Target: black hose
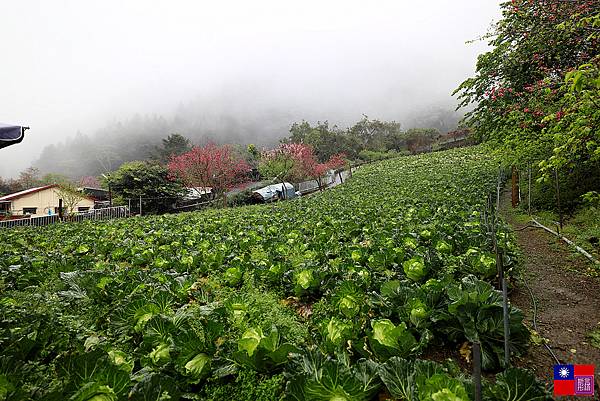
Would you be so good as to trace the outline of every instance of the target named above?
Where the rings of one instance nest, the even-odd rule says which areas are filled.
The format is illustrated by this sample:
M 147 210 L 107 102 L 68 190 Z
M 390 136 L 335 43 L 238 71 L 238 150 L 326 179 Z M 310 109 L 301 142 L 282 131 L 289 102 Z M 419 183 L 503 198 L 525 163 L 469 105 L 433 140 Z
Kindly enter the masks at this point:
M 522 272 L 520 272 L 520 276 L 521 280 L 527 289 L 529 293 L 531 300 L 533 308 L 533 326 L 535 331 L 539 334 L 539 331 L 537 327 L 537 304 L 533 292 L 529 286 Z M 557 364 L 561 364 L 560 361 L 552 350 L 549 345 L 544 342 L 543 344 Z M 528 223 L 527 225 L 518 229 L 513 229 L 513 231 L 522 231 L 528 228 L 541 228 L 537 226 Z
M 528 225 L 525 226 L 518 229 L 513 229 L 513 231 L 522 231 L 528 228 L 541 228 L 533 225 L 528 224 Z
M 535 331 L 539 334 L 536 321 L 537 313 L 537 306 L 535 298 L 533 292 L 527 283 L 527 281 L 522 273 L 520 275 L 521 280 L 527 289 L 530 295 L 533 307 L 533 326 Z M 552 350 L 549 345 L 544 342 L 543 344 L 553 358 L 557 364 L 561 364 L 560 360 L 557 357 Z

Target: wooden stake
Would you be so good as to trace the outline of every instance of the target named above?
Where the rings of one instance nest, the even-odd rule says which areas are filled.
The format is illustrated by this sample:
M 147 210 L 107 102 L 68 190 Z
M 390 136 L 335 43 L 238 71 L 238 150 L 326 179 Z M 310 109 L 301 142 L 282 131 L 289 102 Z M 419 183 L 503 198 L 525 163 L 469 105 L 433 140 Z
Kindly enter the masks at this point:
M 496 216 L 500 208 L 500 199 L 501 185 L 503 181 L 502 177 L 503 175 L 503 170 L 499 168 L 496 192 L 496 206 L 494 215 Z
M 507 288 L 507 284 L 506 279 L 502 276 L 502 283 L 503 305 L 503 311 L 504 335 L 504 356 L 505 368 L 509 367 L 510 361 L 510 349 L 509 345 L 510 341 L 510 335 L 509 314 L 508 303 Z
M 531 164 L 529 164 L 528 167 L 528 215 L 531 215 Z
M 479 342 L 474 342 L 472 347 L 473 355 L 473 373 L 474 393 L 475 391 L 474 398 L 475 401 L 481 401 L 481 395 L 482 391 L 481 384 L 481 350 Z
M 513 164 L 512 169 L 512 207 L 515 208 L 518 206 L 518 187 L 517 174 L 517 170 L 515 166 Z
M 521 174 L 520 170 L 517 170 L 517 174 L 518 190 L 518 201 L 519 205 L 522 201 L 521 190 Z
M 559 221 L 560 231 L 562 231 L 563 227 L 563 217 L 561 205 L 560 194 L 560 189 L 559 182 L 558 171 L 555 167 L 555 175 L 556 189 L 557 205 L 559 216 Z
M 497 249 L 497 242 L 496 244 L 496 263 L 497 267 L 498 283 L 498 289 L 500 290 L 502 289 L 503 271 L 503 255 L 501 251 Z

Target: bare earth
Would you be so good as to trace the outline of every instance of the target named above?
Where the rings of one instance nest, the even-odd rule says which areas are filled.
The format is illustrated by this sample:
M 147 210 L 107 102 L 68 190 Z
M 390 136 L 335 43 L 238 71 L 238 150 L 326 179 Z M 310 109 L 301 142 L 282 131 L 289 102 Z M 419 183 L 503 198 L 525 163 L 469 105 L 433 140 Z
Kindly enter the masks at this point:
M 591 331 L 600 328 L 600 281 L 584 274 L 591 264 L 584 257 L 574 256 L 570 247 L 541 229 L 529 228 L 516 232 L 517 240 L 524 257 L 523 272 L 536 300 L 537 308 L 537 326 L 540 336 L 547 339 L 549 345 L 561 363 L 596 364 L 596 395 L 600 381 L 600 349 L 590 346 L 590 339 L 586 337 Z M 529 353 L 517 364 L 534 370 L 538 377 L 550 384 L 553 378 L 553 365 L 556 363 L 543 345 L 532 345 Z M 533 329 L 533 308 L 529 292 L 523 283 L 517 282 L 510 297 L 512 303 L 524 312 L 526 325 Z M 518 222 L 505 210 L 504 216 L 513 227 L 518 229 L 526 225 Z M 505 209 L 510 206 L 505 198 Z

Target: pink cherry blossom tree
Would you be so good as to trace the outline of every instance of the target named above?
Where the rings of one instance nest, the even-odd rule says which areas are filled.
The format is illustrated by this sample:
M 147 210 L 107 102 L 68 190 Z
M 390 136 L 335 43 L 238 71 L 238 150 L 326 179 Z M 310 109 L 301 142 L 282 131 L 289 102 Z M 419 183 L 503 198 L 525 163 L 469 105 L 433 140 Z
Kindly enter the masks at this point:
M 251 169 L 247 162 L 241 157 L 235 153 L 231 146 L 228 145 L 218 146 L 214 144 L 209 144 L 202 147 L 195 146 L 189 151 L 180 155 L 173 156 L 168 164 L 169 173 L 171 177 L 179 179 L 189 188 L 201 188 L 206 191 L 209 187 L 215 197 L 222 197 L 225 205 L 226 203 L 225 192 L 246 180 L 247 176 Z

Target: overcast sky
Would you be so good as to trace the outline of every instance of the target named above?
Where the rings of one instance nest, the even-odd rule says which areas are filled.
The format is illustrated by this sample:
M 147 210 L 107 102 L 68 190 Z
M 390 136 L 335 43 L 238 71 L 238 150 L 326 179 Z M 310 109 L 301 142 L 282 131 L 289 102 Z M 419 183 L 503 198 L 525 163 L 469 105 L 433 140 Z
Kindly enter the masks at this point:
M 486 47 L 482 43 L 464 44 L 487 32 L 491 22 L 499 18 L 499 2 L 492 0 L 431 0 L 427 2 L 400 0 L 355 1 L 345 0 L 264 1 L 136 0 L 6 1 L 1 6 L 0 50 L 3 60 L 0 69 L 0 122 L 32 126 L 23 143 L 0 150 L 0 176 L 13 175 L 36 159 L 44 146 L 81 132 L 92 134 L 108 122 L 138 114 L 156 113 L 169 117 L 179 105 L 201 98 L 208 105 L 211 98 L 235 98 L 236 110 L 263 108 L 292 109 L 294 115 L 309 119 L 325 116 L 332 121 L 358 120 L 363 112 L 374 118 L 395 118 L 428 103 L 451 102 L 450 92 L 464 79 L 473 73 L 476 57 Z

